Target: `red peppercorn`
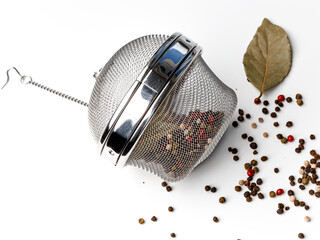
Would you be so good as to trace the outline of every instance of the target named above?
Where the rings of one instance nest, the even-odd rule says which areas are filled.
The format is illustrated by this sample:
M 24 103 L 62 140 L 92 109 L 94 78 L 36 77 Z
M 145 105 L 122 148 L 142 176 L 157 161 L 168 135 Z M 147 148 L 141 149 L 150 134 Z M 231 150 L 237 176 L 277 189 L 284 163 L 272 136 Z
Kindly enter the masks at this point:
M 277 195 L 279 196 L 283 194 L 284 192 L 284 190 L 282 189 L 278 189 L 276 192 Z
M 285 96 L 283 95 L 279 95 L 278 98 L 279 101 L 285 101 Z
M 261 102 L 262 101 L 258 98 L 255 98 L 254 103 L 256 104 L 260 104 Z
M 291 135 L 290 134 L 287 138 L 288 142 L 290 142 L 294 141 L 294 137 Z
M 253 169 L 249 169 L 247 172 L 247 175 L 251 177 L 251 175 L 252 177 L 255 173 Z

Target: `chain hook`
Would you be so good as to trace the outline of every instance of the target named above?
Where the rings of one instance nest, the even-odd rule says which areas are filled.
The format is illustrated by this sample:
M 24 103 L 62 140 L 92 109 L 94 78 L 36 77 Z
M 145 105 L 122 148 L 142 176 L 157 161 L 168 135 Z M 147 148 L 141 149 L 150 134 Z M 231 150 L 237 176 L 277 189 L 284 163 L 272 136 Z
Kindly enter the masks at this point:
M 32 80 L 33 79 L 29 76 L 21 75 L 19 71 L 18 71 L 16 67 L 11 67 L 13 68 L 8 69 L 6 73 L 7 75 L 7 80 L 5 84 L 3 85 L 1 89 L 5 89 L 3 88 L 8 84 L 10 80 L 10 76 L 9 73 L 11 70 L 15 70 L 18 75 L 20 76 L 20 80 L 22 84 L 29 84 Z

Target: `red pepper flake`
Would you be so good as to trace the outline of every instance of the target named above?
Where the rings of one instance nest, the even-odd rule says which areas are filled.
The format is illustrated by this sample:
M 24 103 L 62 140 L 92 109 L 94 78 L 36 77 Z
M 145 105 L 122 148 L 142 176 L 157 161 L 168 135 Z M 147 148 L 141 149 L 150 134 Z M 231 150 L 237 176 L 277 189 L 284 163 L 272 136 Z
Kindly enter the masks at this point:
M 280 188 L 280 189 L 277 190 L 276 193 L 278 196 L 282 195 L 284 192 L 284 190 Z
M 282 102 L 283 101 L 285 101 L 285 96 L 283 95 L 279 95 L 278 98 L 278 100 Z
M 294 137 L 291 135 L 290 134 L 287 138 L 288 142 L 293 142 L 294 141 Z
M 249 177 L 253 176 L 255 173 L 253 169 L 248 169 L 247 174 Z
M 194 140 L 193 139 L 192 137 L 188 137 L 187 140 L 188 143 L 190 143 Z
M 214 123 L 215 119 L 212 115 L 208 117 L 210 118 L 209 119 L 210 123 Z

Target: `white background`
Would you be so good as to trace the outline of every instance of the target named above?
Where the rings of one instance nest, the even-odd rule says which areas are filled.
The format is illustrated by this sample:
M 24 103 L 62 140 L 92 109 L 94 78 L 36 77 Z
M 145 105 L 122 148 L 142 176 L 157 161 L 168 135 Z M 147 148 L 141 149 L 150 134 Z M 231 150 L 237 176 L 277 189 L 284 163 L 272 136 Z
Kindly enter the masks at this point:
M 18 76 L 12 73 L 12 81 L 0 94 L 0 240 L 87 239 L 170 239 L 170 233 L 175 232 L 178 239 L 240 239 L 245 240 L 268 239 L 296 239 L 299 232 L 305 233 L 307 239 L 319 240 L 320 209 L 319 200 L 295 188 L 298 198 L 307 202 L 311 208 L 309 212 L 292 206 L 286 195 L 273 199 L 267 198 L 262 201 L 256 198 L 252 203 L 246 203 L 242 193 L 235 193 L 234 187 L 245 174 L 243 164 L 253 158 L 247 143 L 239 137 L 245 131 L 257 139 L 260 153 L 269 156 L 269 162 L 260 163 L 260 177 L 265 180 L 261 190 L 267 196 L 269 191 L 281 187 L 288 191 L 290 187 L 287 179 L 290 174 L 296 174 L 303 161 L 310 158 L 308 153 L 311 148 L 318 149 L 319 141 L 307 141 L 305 151 L 298 156 L 294 151 L 298 141 L 283 146 L 275 137 L 278 132 L 306 138 L 313 132 L 320 140 L 319 121 L 319 102 L 320 77 L 319 56 L 320 52 L 319 1 L 255 1 L 244 0 L 224 1 L 132 1 L 81 1 L 60 0 L 50 1 L 0 1 L 0 86 L 6 81 L 5 71 L 14 65 L 24 74 L 32 75 L 34 80 L 88 101 L 94 84 L 92 74 L 105 64 L 115 51 L 127 42 L 144 35 L 157 33 L 168 34 L 179 31 L 200 44 L 204 49 L 203 57 L 219 78 L 236 90 L 240 106 L 254 117 L 236 129 L 230 127 L 212 155 L 185 180 L 174 184 L 172 193 L 167 193 L 160 185 L 161 179 L 133 167 L 119 168 L 99 156 L 97 148 L 88 128 L 86 108 L 49 94 L 33 87 L 20 85 Z M 271 102 L 281 93 L 294 97 L 297 92 L 303 93 L 305 105 L 299 108 L 295 103 L 286 104 L 278 118 L 281 125 L 278 129 L 273 128 L 271 117 L 265 117 L 265 123 L 252 130 L 249 124 L 262 115 L 260 108 L 252 103 L 258 92 L 246 79 L 242 62 L 246 48 L 264 17 L 283 27 L 289 35 L 293 50 L 293 68 L 284 82 L 263 97 Z M 281 216 L 276 213 L 278 201 L 289 205 L 292 209 Z M 228 146 L 238 147 L 240 160 L 235 163 L 227 150 Z M 206 184 L 217 186 L 218 190 L 215 194 L 203 191 Z M 284 127 L 284 123 L 291 119 L 295 125 L 290 129 Z M 222 205 L 217 202 L 220 196 L 227 197 L 227 203 Z M 304 215 L 309 215 L 313 220 L 309 223 L 303 222 Z M 149 221 L 153 214 L 159 218 L 158 223 Z M 172 214 L 166 210 L 170 204 L 176 209 Z M 263 131 L 268 131 L 270 136 L 267 140 L 262 137 Z M 144 225 L 137 224 L 140 217 L 147 219 Z M 218 224 L 212 222 L 213 215 L 221 219 Z M 273 172 L 274 167 L 281 169 L 278 175 Z

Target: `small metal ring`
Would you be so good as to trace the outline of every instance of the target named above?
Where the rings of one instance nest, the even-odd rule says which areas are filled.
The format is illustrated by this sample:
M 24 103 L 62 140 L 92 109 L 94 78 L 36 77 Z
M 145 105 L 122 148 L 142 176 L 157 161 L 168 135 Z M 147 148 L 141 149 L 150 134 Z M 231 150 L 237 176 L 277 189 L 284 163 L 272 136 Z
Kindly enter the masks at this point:
M 21 83 L 25 85 L 30 83 L 32 81 L 32 77 L 28 76 L 22 76 L 20 82 L 21 80 Z

